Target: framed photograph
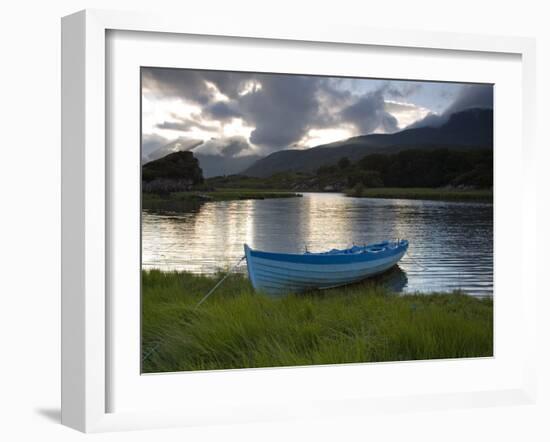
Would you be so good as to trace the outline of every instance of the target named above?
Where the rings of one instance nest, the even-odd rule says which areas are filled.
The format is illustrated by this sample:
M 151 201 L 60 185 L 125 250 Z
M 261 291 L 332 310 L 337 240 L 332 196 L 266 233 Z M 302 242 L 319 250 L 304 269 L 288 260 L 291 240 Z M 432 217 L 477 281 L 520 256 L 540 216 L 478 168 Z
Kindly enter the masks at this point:
M 314 27 L 296 29 L 198 22 L 184 25 L 169 17 L 85 10 L 63 19 L 62 358 L 62 422 L 85 432 L 369 413 L 375 410 L 395 411 L 531 403 L 535 394 L 534 336 L 535 294 L 532 260 L 534 243 L 534 178 L 526 173 L 533 158 L 534 41 L 518 38 Z

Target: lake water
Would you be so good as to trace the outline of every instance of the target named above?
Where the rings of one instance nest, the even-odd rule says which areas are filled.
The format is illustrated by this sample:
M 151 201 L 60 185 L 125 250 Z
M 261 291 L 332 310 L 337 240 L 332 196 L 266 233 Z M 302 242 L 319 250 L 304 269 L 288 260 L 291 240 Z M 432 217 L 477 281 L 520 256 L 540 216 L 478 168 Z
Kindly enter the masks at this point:
M 409 251 L 399 263 L 399 267 L 384 277 L 384 281 L 393 289 L 401 292 L 462 290 L 476 296 L 493 296 L 493 204 L 408 200 L 353 198 L 331 193 L 305 193 L 302 198 L 207 202 L 194 212 L 173 214 L 161 214 L 144 211 L 142 218 L 142 254 L 143 268 L 158 268 L 164 270 L 184 270 L 199 273 L 212 273 L 231 267 L 242 256 L 244 243 L 261 250 L 285 252 L 321 251 L 399 238 L 409 239 Z M 245 272 L 247 267 L 244 261 L 239 270 Z

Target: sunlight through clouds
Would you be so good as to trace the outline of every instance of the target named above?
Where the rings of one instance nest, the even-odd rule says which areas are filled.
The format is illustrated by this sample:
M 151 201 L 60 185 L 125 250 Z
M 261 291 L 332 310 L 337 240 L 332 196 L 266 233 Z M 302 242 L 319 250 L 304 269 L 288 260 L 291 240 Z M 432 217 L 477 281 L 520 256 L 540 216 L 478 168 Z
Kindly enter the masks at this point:
M 272 74 L 161 68 L 142 68 L 142 131 L 143 159 L 184 146 L 193 146 L 194 151 L 221 157 L 226 161 L 249 156 L 260 158 L 285 149 L 306 149 L 371 134 L 392 134 L 411 127 L 436 127 L 446 122 L 451 113 L 470 107 L 492 108 L 492 86 L 384 79 L 334 78 L 309 75 Z
M 304 138 L 299 142 L 297 147 L 304 148 L 308 148 L 343 140 L 344 140 L 356 135 L 351 129 L 345 128 L 330 128 L 326 129 L 310 129 Z
M 245 137 L 243 138 L 249 139 L 251 134 L 255 127 L 245 125 L 244 120 L 239 118 L 235 118 L 229 123 L 223 125 L 222 132 L 223 136 L 227 137 L 238 136 Z
M 393 115 L 397 120 L 399 129 L 403 129 L 418 121 L 422 120 L 425 117 L 431 112 L 429 109 L 423 107 L 408 103 L 386 100 L 385 103 L 385 110 Z
M 242 96 L 259 91 L 262 87 L 261 83 L 255 80 L 251 80 L 246 82 L 243 88 L 239 91 L 239 95 Z

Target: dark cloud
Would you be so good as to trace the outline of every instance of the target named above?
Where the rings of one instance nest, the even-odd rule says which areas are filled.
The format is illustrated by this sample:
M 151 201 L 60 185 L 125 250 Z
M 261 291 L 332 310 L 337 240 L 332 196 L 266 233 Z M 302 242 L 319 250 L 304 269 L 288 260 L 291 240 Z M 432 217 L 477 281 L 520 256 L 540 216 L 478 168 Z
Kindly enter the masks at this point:
M 342 111 L 342 117 L 345 121 L 356 126 L 358 130 L 361 134 L 369 134 L 380 128 L 385 132 L 395 132 L 398 128 L 398 120 L 385 110 L 385 103 L 382 89 L 377 91 L 370 93 L 364 95 L 351 105 Z
M 247 151 L 252 150 L 247 140 L 243 137 L 233 137 L 227 140 L 227 143 L 222 150 L 223 154 L 229 156 L 234 157 L 242 153 Z
M 464 85 L 459 92 L 458 96 L 445 112 L 447 114 L 461 111 L 470 108 L 493 108 L 493 85 Z
M 395 97 L 405 97 L 420 87 L 416 84 L 399 83 L 394 85 L 388 82 L 377 91 L 357 98 L 344 85 L 350 80 L 311 76 L 241 73 L 151 68 L 143 71 L 143 86 L 158 97 L 179 97 L 200 105 L 202 110 L 201 118 L 193 117 L 158 123 L 157 128 L 185 131 L 198 127 L 204 130 L 213 130 L 203 123 L 210 120 L 229 121 L 234 118 L 242 118 L 248 126 L 254 127 L 250 137 L 250 142 L 268 152 L 297 145 L 312 128 L 336 127 L 342 124 L 355 126 L 360 134 L 367 134 L 377 130 L 394 133 L 398 128 L 397 119 L 384 109 L 384 95 Z M 228 97 L 230 101 L 217 101 L 217 91 Z M 250 89 L 250 84 L 258 84 L 262 86 Z M 248 87 L 248 93 L 242 93 Z
M 195 120 L 180 119 L 176 121 L 167 121 L 160 123 L 156 125 L 157 128 L 178 131 L 185 132 L 193 130 L 191 129 L 197 128 L 205 131 L 216 132 L 218 128 L 214 128 L 211 126 L 209 126 Z
M 319 106 L 315 121 L 313 125 L 320 127 L 325 127 L 336 126 L 342 122 L 341 110 L 353 103 L 355 99 L 352 93 L 347 89 L 342 88 L 346 80 L 334 78 L 324 78 L 319 81 L 318 87 L 316 92 L 316 96 Z
M 142 70 L 142 85 L 144 89 L 151 92 L 158 97 L 179 97 L 203 105 L 207 104 L 213 100 L 215 95 L 215 90 L 209 88 L 206 82 L 202 71 L 159 68 L 147 68 Z
M 316 95 L 320 82 L 319 77 L 268 75 L 257 75 L 258 79 L 262 85 L 261 89 L 245 95 L 240 100 L 240 108 L 247 121 L 250 125 L 256 127 L 251 134 L 251 143 L 270 149 L 278 149 L 287 147 L 300 140 L 315 123 L 316 119 L 319 115 L 319 102 Z
M 447 122 L 451 114 L 469 109 L 476 108 L 492 109 L 494 105 L 493 98 L 493 85 L 463 85 L 459 91 L 455 99 L 445 110 L 441 115 L 431 113 L 421 120 L 412 124 L 407 128 L 430 127 L 438 127 Z
M 388 82 L 384 89 L 385 95 L 391 98 L 397 98 L 401 99 L 406 98 L 410 96 L 417 91 L 422 88 L 422 83 L 418 82 Z
M 234 118 L 242 117 L 242 113 L 237 109 L 238 104 L 231 102 L 217 102 L 207 106 L 203 111 L 203 114 L 207 117 L 217 120 L 230 120 Z
M 149 91 L 160 97 L 179 97 L 196 103 L 202 105 L 212 104 L 216 99 L 216 87 L 221 93 L 231 98 L 237 98 L 245 83 L 254 77 L 254 74 L 247 74 L 218 71 L 209 71 L 161 68 L 144 68 L 142 71 L 142 84 L 144 89 Z M 213 84 L 215 88 L 212 88 L 209 83 Z
M 365 93 L 363 87 L 350 86 L 350 79 L 294 75 L 263 74 L 153 68 L 142 70 L 143 89 L 157 99 L 178 97 L 201 107 L 201 114 L 182 118 L 173 115 L 173 121 L 158 122 L 157 128 L 188 132 L 194 128 L 213 133 L 218 132 L 218 128 L 209 124 L 214 121 L 226 123 L 235 118 L 241 118 L 245 126 L 254 127 L 249 140 L 231 141 L 209 140 L 199 148 L 236 156 L 250 148 L 249 143 L 267 153 L 297 145 L 305 138 L 310 129 L 318 129 L 354 126 L 358 134 L 367 134 L 377 131 L 389 133 L 398 131 L 398 120 L 393 116 L 398 114 L 397 106 L 407 102 L 407 98 L 415 94 L 421 89 L 423 94 L 429 89 L 422 82 L 392 81 L 379 81 L 371 84 L 370 91 Z M 450 113 L 472 107 L 492 107 L 493 95 L 492 86 L 476 85 L 465 85 L 459 92 L 455 100 L 441 116 L 431 114 L 414 126 L 442 124 Z M 393 100 L 393 107 L 385 100 Z M 148 151 L 154 150 L 147 144 Z M 227 97 L 222 99 L 220 93 Z
M 202 74 L 205 80 L 215 85 L 220 92 L 231 99 L 235 99 L 239 97 L 239 94 L 247 83 L 255 78 L 257 74 L 249 73 L 228 72 L 222 71 L 202 71 Z
M 204 130 L 212 130 L 200 122 L 209 120 L 228 121 L 234 118 L 241 118 L 250 126 L 254 127 L 250 141 L 268 151 L 289 147 L 301 140 L 311 127 L 325 127 L 339 122 L 340 116 L 333 111 L 351 100 L 351 93 L 346 90 L 338 89 L 339 79 L 307 76 L 221 72 L 211 71 L 194 71 L 152 68 L 144 71 L 143 80 L 145 88 L 157 96 L 182 98 L 200 105 L 202 110 L 200 121 L 196 116 L 184 119 L 175 117 L 175 121 L 168 121 L 157 124 L 157 128 L 186 131 L 198 126 Z M 216 101 L 216 90 L 207 84 L 212 83 L 230 101 Z M 243 91 L 249 84 L 258 84 L 262 87 L 253 88 L 244 95 Z
M 234 157 L 253 154 L 255 153 L 253 149 L 245 138 L 240 136 L 235 136 L 222 139 L 211 139 L 205 142 L 194 151 L 197 153 L 207 155 L 219 155 L 227 157 Z
M 196 127 L 196 123 L 192 121 L 166 121 L 156 125 L 157 128 L 164 129 L 179 131 L 188 131 Z
M 392 133 L 398 130 L 398 120 L 391 114 L 387 112 L 384 112 L 381 116 L 381 121 L 380 125 L 385 133 Z

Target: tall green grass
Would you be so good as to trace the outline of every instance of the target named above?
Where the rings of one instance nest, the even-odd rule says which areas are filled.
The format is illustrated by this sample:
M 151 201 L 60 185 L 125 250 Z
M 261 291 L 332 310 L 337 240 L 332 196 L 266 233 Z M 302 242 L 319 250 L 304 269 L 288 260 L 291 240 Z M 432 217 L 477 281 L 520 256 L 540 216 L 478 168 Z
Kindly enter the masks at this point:
M 195 305 L 216 282 L 215 278 L 184 273 L 151 270 L 142 272 L 142 355 L 147 357 L 142 363 L 142 372 L 157 372 L 344 363 L 492 356 L 493 352 L 493 308 L 491 299 L 478 299 L 458 292 L 450 294 L 422 294 L 402 296 L 392 293 L 381 284 L 368 282 L 331 290 L 274 298 L 255 293 L 245 277 L 237 274 L 231 275 L 217 291 L 196 310 Z

